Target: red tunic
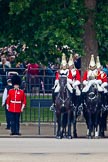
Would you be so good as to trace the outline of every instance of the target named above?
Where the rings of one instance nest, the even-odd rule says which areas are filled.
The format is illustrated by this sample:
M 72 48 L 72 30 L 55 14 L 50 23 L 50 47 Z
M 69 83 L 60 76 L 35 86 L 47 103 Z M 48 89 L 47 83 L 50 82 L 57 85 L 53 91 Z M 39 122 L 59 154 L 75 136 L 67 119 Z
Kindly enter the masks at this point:
M 21 111 L 22 106 L 23 104 L 26 105 L 26 97 L 23 90 L 20 89 L 16 90 L 14 89 L 10 89 L 12 90 L 9 90 L 7 99 L 6 103 L 8 106 L 8 111 L 12 112 L 16 112 L 20 113 Z
M 102 83 L 107 82 L 107 77 L 106 73 L 102 71 L 98 71 L 98 78 L 100 78 L 102 82 Z
M 68 77 L 68 78 L 72 80 L 76 80 L 80 81 L 81 77 L 80 79 L 80 75 L 79 70 L 76 69 L 76 73 L 75 76 L 73 76 L 71 70 L 69 70 Z
M 55 80 L 59 80 L 60 79 L 60 75 L 58 71 L 57 71 L 55 76 Z
M 103 82 L 107 82 L 107 76 L 104 72 L 98 71 L 96 77 L 97 80 L 101 80 Z M 86 80 L 87 82 L 88 78 L 88 70 L 86 71 L 85 72 L 83 76 L 82 81 Z

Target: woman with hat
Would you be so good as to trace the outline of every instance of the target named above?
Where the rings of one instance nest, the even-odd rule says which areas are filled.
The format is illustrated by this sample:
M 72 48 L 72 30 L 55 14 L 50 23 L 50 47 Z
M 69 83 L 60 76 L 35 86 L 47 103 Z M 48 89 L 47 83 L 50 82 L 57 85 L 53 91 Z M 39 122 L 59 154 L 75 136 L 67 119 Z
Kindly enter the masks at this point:
M 21 112 L 23 112 L 24 107 L 25 109 L 26 103 L 26 97 L 24 91 L 20 89 L 21 82 L 21 78 L 17 75 L 15 75 L 12 77 L 12 81 L 13 89 L 10 89 L 8 93 L 7 101 L 6 102 L 7 108 L 10 113 L 11 117 L 11 135 L 21 135 L 19 131 L 20 129 L 20 116 Z

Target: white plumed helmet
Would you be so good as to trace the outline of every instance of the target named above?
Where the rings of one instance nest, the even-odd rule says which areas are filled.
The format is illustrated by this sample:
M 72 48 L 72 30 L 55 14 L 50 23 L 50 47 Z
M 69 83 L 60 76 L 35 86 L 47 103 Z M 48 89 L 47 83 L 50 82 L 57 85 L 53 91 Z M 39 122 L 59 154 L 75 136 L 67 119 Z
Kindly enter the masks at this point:
M 69 66 L 74 65 L 74 63 L 73 58 L 71 53 L 70 56 L 68 63 Z
M 94 55 L 91 55 L 91 59 L 89 65 L 89 67 L 93 67 L 96 66 L 94 58 Z
M 96 62 L 96 66 L 97 68 L 101 68 L 101 66 L 99 56 L 97 56 Z
M 67 64 L 66 57 L 64 53 L 62 55 L 62 59 L 61 64 L 62 66 L 66 66 Z

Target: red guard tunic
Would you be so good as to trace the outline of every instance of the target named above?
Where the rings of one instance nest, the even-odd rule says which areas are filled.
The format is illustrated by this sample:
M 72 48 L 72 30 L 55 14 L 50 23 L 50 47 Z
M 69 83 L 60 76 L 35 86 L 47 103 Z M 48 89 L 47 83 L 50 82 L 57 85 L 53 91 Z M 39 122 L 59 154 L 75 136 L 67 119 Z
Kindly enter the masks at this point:
M 97 80 L 101 80 L 103 82 L 101 83 L 106 82 L 107 82 L 107 77 L 105 73 L 100 71 L 97 71 L 95 76 Z M 90 80 L 88 78 L 88 72 L 89 74 L 88 70 L 86 71 L 85 72 L 83 76 L 82 81 L 86 80 L 86 81 Z
M 17 113 L 21 113 L 22 106 L 25 107 L 26 103 L 26 97 L 23 90 L 19 89 L 15 90 L 16 89 L 13 89 L 9 90 L 7 99 L 6 103 L 8 108 L 8 111 Z
M 55 77 L 56 80 L 59 80 L 60 79 L 60 75 L 58 71 L 57 70 Z
M 107 82 L 107 77 L 106 73 L 102 71 L 98 71 L 98 78 L 101 78 L 99 79 L 103 82 L 101 83 Z
M 68 78 L 72 80 L 76 80 L 80 81 L 81 77 L 80 79 L 80 75 L 79 70 L 75 69 L 75 71 L 73 72 L 70 70 L 69 69 Z

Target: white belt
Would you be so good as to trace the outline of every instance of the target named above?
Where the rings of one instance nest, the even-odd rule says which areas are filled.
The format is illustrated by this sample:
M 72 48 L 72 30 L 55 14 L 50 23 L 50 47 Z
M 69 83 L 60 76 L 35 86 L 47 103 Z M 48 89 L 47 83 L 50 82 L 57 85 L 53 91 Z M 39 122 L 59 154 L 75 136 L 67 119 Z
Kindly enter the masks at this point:
M 21 101 L 14 101 L 12 100 L 9 102 L 14 103 L 21 103 Z

